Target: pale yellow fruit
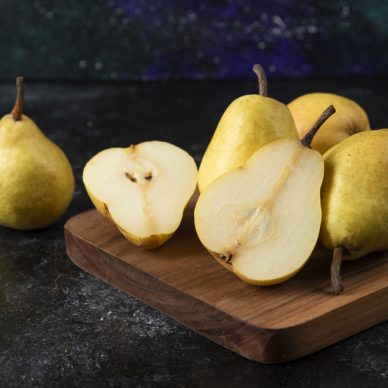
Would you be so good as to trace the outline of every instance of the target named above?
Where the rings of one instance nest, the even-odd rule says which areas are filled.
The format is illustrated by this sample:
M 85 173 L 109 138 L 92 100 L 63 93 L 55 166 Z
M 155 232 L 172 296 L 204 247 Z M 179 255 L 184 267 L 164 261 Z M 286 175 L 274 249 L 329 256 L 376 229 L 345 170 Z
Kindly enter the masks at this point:
M 20 109 L 20 116 L 16 121 L 13 114 L 6 115 L 0 121 L 0 225 L 22 230 L 37 229 L 47 227 L 62 215 L 68 207 L 72 198 L 74 190 L 74 178 L 71 166 L 67 158 L 61 149 L 44 135 L 30 118 L 22 114 Z
M 320 189 L 323 176 L 323 160 L 319 153 L 304 146 L 300 141 L 289 139 L 282 139 L 264 146 L 253 155 L 244 166 L 230 171 L 216 179 L 200 196 L 195 209 L 195 225 L 197 233 L 202 243 L 219 262 L 246 282 L 255 285 L 269 285 L 283 282 L 300 270 L 310 256 L 318 238 L 321 220 Z
M 198 185 L 200 192 L 204 191 L 209 184 L 218 177 L 234 168 L 242 166 L 260 147 L 275 140 L 283 138 L 298 138 L 294 121 L 290 112 L 286 106 L 277 100 L 261 95 L 247 95 L 238 98 L 231 103 L 223 114 L 203 157 L 198 174 Z
M 113 148 L 102 151 L 93 157 L 86 165 L 83 172 L 83 180 L 88 193 L 93 203 L 99 212 L 113 221 L 123 235 L 135 245 L 147 248 L 155 248 L 161 245 L 170 238 L 179 226 L 182 220 L 184 210 L 195 190 L 197 182 L 197 167 L 192 157 L 185 151 L 169 143 L 157 141 L 149 141 L 126 148 Z
M 352 100 L 335 94 L 325 93 L 310 93 L 299 97 L 289 103 L 288 107 L 292 114 L 295 121 L 296 127 L 300 138 L 304 137 L 311 127 L 318 115 L 330 104 L 334 105 L 336 109 L 336 115 L 331 119 L 323 124 L 312 143 L 312 148 L 318 150 L 322 154 L 335 145 L 339 143 L 348 137 L 362 131 L 370 130 L 368 116 L 361 106 Z
M 363 256 L 372 251 L 388 249 L 388 137 L 388 130 L 374 130 L 355 135 L 332 148 L 324 155 L 325 167 L 325 176 L 322 188 L 322 202 L 323 218 L 321 238 L 322 242 L 326 247 L 331 249 L 342 246 L 346 249 L 346 258 L 357 258 Z
M 332 148 L 324 155 L 325 167 L 325 175 L 322 190 L 322 209 L 323 215 L 320 239 L 326 248 L 341 250 L 338 258 L 337 254 L 337 267 L 332 269 L 338 273 L 333 275 L 335 283 L 333 287 L 338 294 L 341 290 L 338 277 L 340 259 L 355 259 L 363 256 L 373 251 L 388 250 L 388 151 L 388 130 L 374 130 L 360 133 L 349 138 Z

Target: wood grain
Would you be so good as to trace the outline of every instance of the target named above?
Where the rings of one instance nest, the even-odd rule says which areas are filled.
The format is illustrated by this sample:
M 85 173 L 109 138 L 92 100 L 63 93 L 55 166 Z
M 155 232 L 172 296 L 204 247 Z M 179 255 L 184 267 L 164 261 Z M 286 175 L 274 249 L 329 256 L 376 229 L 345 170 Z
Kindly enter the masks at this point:
M 164 313 L 217 343 L 251 360 L 266 363 L 277 363 L 292 360 L 314 352 L 388 319 L 388 252 L 381 253 L 343 264 L 342 276 L 346 291 L 339 296 L 333 294 L 329 287 L 330 253 L 322 249 L 317 249 L 307 264 L 298 275 L 283 284 L 267 287 L 255 287 L 246 284 L 220 266 L 201 245 L 195 234 L 192 213 L 189 209 L 179 230 L 165 245 L 155 250 L 149 251 L 131 245 L 109 221 L 93 210 L 82 213 L 69 220 L 64 227 L 68 255 L 79 267 Z

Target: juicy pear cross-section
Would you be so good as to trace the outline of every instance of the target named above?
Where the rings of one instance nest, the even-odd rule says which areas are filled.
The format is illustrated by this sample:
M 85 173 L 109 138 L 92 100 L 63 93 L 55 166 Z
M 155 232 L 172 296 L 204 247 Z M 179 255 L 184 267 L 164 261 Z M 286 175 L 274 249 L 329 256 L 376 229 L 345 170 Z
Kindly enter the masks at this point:
M 83 180 L 91 200 L 99 211 L 113 221 L 126 238 L 136 245 L 148 248 L 154 248 L 164 243 L 176 230 L 181 222 L 184 210 L 195 190 L 197 182 L 197 167 L 192 157 L 185 151 L 169 143 L 158 141 L 149 141 L 127 148 L 113 148 L 102 151 L 95 156 L 86 164 L 83 174 Z
M 316 151 L 308 148 L 314 134 L 322 123 L 336 110 L 330 106 L 319 119 L 309 134 L 302 142 L 292 139 L 277 140 L 262 147 L 241 167 L 224 174 L 211 183 L 199 197 L 194 213 L 196 230 L 200 240 L 218 262 L 248 283 L 256 285 L 267 285 L 279 283 L 288 279 L 300 270 L 311 254 L 318 239 L 321 221 L 320 190 L 323 178 L 324 168 L 323 157 Z
M 202 243 L 211 252 L 213 256 L 247 282 L 258 285 L 273 284 L 287 279 L 300 269 L 310 255 L 317 241 L 321 222 L 320 189 L 323 176 L 323 164 L 321 156 L 316 152 L 308 149 L 297 141 L 285 139 L 276 141 L 265 146 L 252 157 L 244 167 L 232 171 L 218 178 L 199 198 L 195 211 L 195 223 L 197 232 Z

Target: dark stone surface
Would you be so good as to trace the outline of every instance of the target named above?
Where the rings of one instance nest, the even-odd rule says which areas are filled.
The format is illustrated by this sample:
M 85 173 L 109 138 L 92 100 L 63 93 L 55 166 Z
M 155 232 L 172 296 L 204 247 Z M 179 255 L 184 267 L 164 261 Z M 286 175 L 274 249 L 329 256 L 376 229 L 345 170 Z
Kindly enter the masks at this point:
M 161 314 L 76 268 L 67 257 L 63 237 L 63 224 L 70 216 L 91 207 L 80 179 L 83 164 L 97 151 L 110 146 L 123 146 L 149 139 L 163 139 L 183 147 L 193 154 L 198 162 L 223 110 L 232 99 L 256 89 L 255 82 L 204 82 L 128 84 L 28 84 L 26 92 L 26 113 L 34 119 L 48 136 L 62 146 L 72 161 L 78 179 L 73 203 L 64 217 L 48 229 L 36 232 L 21 232 L 0 228 L 0 386 L 5 387 L 37 386 L 46 387 L 164 386 L 291 387 L 386 387 L 388 383 L 388 321 L 326 349 L 297 361 L 280 365 L 261 365 L 246 360 L 196 334 Z M 284 101 L 310 90 L 331 90 L 354 98 L 365 107 L 375 128 L 387 124 L 388 101 L 385 97 L 388 80 L 277 81 L 270 84 L 270 94 Z M 7 113 L 12 106 L 14 90 L 13 84 L 2 84 L 0 88 L 1 114 Z

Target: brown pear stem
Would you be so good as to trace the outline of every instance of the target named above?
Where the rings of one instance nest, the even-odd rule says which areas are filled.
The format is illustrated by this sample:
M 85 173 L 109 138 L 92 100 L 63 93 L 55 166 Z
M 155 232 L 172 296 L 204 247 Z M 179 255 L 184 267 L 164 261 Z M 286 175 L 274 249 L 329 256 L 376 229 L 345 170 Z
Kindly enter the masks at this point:
M 16 85 L 17 91 L 15 104 L 11 113 L 12 113 L 13 117 L 15 121 L 20 121 L 22 116 L 23 111 L 24 99 L 24 82 L 23 77 L 17 77 L 16 80 Z
M 310 130 L 303 138 L 301 141 L 302 144 L 307 147 L 310 147 L 313 139 L 315 135 L 319 129 L 328 118 L 336 112 L 336 111 L 333 105 L 330 105 L 319 117 Z
M 257 75 L 259 87 L 259 94 L 266 97 L 267 95 L 267 80 L 265 72 L 263 68 L 260 64 L 255 64 L 253 67 L 253 72 Z
M 344 248 L 342 247 L 338 247 L 334 249 L 332 261 L 331 266 L 331 285 L 334 292 L 338 295 L 345 290 L 342 284 L 340 272 L 342 260 L 343 258 Z

